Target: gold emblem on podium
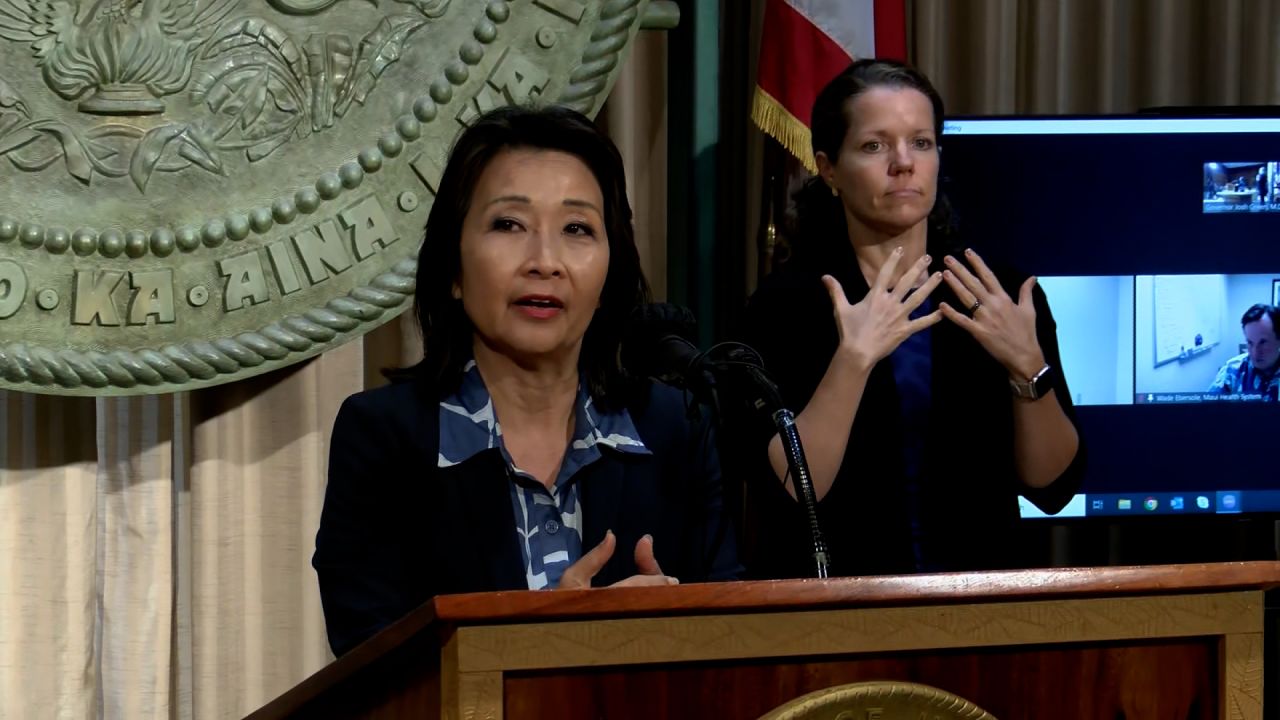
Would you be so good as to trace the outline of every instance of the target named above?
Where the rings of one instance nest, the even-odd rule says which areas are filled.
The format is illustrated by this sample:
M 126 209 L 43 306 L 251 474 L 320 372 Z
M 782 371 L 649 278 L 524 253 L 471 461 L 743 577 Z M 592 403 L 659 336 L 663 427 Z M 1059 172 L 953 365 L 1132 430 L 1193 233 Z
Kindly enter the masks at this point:
M 996 720 L 993 716 L 967 700 L 937 688 L 921 684 L 892 681 L 858 683 L 834 687 L 810 693 L 787 703 L 762 717 L 761 720 Z

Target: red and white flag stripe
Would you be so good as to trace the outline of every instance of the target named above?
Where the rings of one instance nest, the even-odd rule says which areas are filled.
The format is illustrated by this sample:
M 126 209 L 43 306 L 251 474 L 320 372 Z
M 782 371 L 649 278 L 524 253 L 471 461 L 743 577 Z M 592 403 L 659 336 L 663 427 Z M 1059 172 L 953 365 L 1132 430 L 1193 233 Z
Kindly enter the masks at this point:
M 810 144 L 810 114 L 813 102 L 822 87 L 856 58 L 874 57 L 906 59 L 905 0 L 766 0 L 764 28 L 759 59 L 758 79 L 752 109 L 753 119 L 762 130 L 775 138 L 811 170 L 815 171 Z

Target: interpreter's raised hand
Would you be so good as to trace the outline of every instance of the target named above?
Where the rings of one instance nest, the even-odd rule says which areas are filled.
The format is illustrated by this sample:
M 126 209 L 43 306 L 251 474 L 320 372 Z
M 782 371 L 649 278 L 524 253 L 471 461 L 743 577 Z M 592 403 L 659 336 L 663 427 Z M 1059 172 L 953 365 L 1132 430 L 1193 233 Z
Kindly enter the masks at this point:
M 591 581 L 601 570 L 610 559 L 616 547 L 616 536 L 609 530 L 602 541 L 566 569 L 561 577 L 558 589 L 583 589 L 591 587 Z M 679 583 L 677 578 L 664 575 L 656 560 L 653 551 L 653 540 L 650 535 L 646 535 L 637 542 L 634 551 L 634 559 L 638 574 L 615 583 L 609 587 L 653 586 L 672 585 Z
M 866 296 L 856 304 L 849 303 L 839 282 L 829 275 L 822 278 L 830 295 L 841 349 L 848 354 L 862 367 L 869 369 L 890 354 L 908 337 L 939 322 L 943 317 L 938 310 L 913 320 L 909 314 L 924 303 L 941 281 L 941 273 L 930 276 L 912 293 L 911 289 L 928 270 L 930 259 L 926 254 L 905 271 L 894 287 L 889 287 L 904 251 L 899 246 L 881 268 Z
M 944 259 L 947 269 L 943 276 L 964 307 L 963 311 L 942 302 L 939 307 L 947 319 L 968 331 L 994 359 L 1002 364 L 1012 376 L 1025 380 L 1030 379 L 1044 367 L 1045 359 L 1036 334 L 1036 314 L 1032 297 L 1037 278 L 1030 277 L 1021 285 L 1018 302 L 1014 302 L 982 259 L 973 250 L 965 250 L 965 258 L 972 267 L 972 271 L 956 258 L 949 256 Z

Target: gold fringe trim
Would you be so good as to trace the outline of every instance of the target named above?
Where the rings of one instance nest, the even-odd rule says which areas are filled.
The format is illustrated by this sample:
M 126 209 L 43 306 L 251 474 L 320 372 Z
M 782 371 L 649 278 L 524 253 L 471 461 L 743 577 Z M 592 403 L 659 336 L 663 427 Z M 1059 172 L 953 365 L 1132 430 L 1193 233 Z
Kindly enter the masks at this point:
M 813 174 L 818 173 L 812 153 L 810 129 L 767 92 L 756 85 L 753 99 L 751 116 L 756 125 L 763 131 L 775 139 L 792 154 Z

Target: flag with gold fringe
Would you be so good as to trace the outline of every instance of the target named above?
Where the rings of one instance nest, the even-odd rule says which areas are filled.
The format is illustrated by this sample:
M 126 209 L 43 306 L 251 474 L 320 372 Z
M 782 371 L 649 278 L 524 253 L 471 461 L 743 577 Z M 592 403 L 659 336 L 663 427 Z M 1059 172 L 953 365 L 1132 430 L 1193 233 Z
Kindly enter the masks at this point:
M 812 105 L 820 89 L 855 58 L 870 57 L 906 59 L 905 0 L 766 0 L 764 24 L 752 111 L 753 121 L 794 155 L 812 172 L 817 172 L 811 150 L 809 124 Z

